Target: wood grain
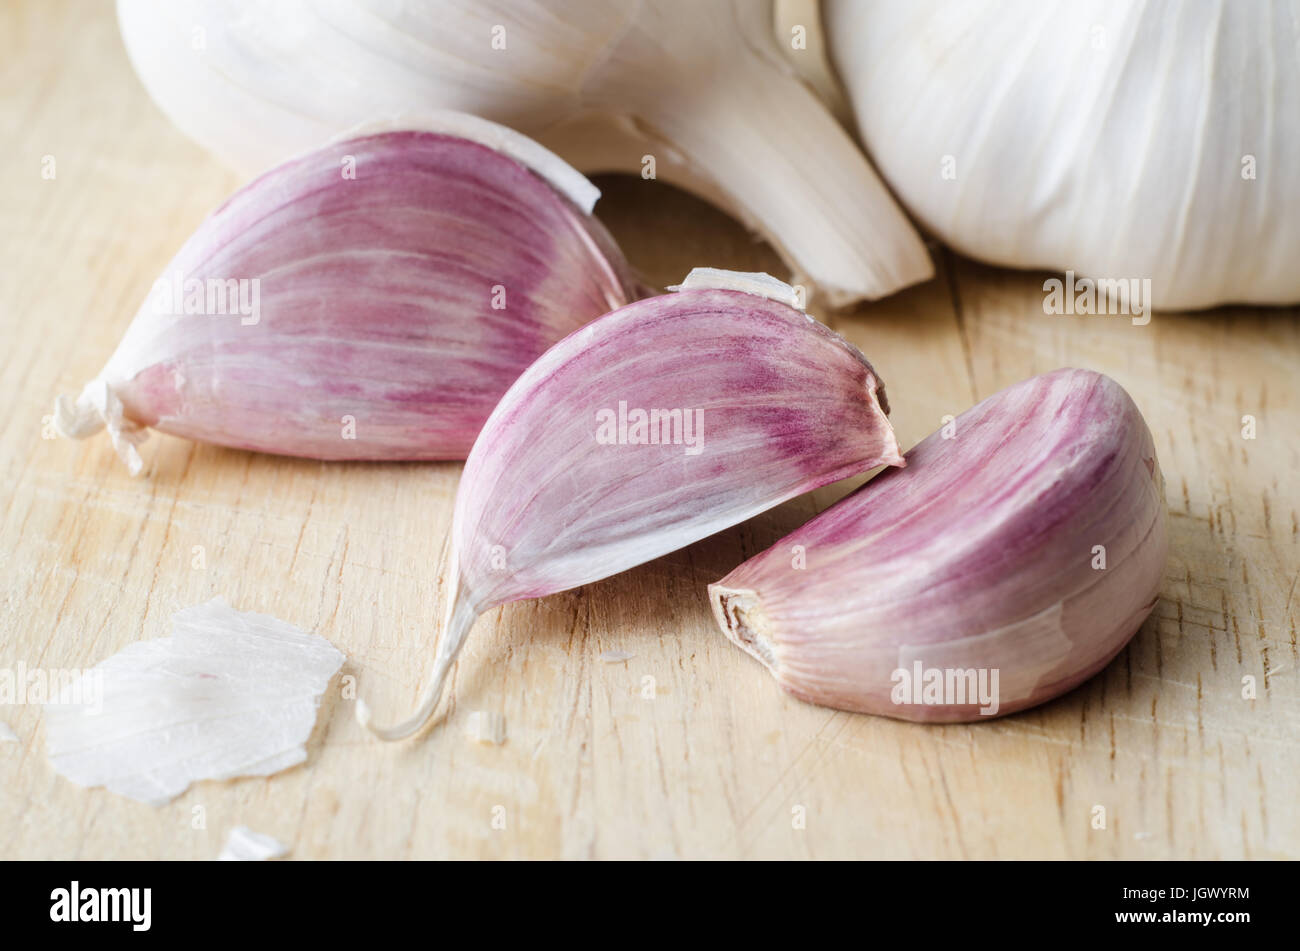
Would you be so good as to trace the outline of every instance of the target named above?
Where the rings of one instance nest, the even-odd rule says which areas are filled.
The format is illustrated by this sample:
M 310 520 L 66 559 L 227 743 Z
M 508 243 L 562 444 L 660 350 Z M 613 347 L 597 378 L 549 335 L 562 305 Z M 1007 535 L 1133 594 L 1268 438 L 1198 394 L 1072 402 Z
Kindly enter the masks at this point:
M 160 810 L 68 783 L 49 768 L 38 708 L 0 708 L 21 742 L 0 745 L 0 858 L 214 858 L 230 826 L 244 824 L 293 844 L 293 858 L 1082 857 L 1300 857 L 1300 701 L 1297 638 L 1300 319 L 1294 308 L 1159 315 L 1145 328 L 1117 319 L 1047 317 L 1040 275 L 988 269 L 937 249 L 938 279 L 852 313 L 823 316 L 864 350 L 888 381 L 898 435 L 906 446 L 1001 386 L 1065 364 L 1103 370 L 1129 389 L 1151 424 L 1168 484 L 1173 548 L 1156 614 L 1105 672 L 1062 699 L 1018 716 L 969 726 L 921 726 L 807 706 L 781 695 L 764 670 L 715 632 L 703 589 L 848 489 L 827 489 L 652 564 L 568 594 L 506 606 L 481 619 L 458 666 L 447 724 L 418 742 L 383 747 L 364 740 L 340 687 L 325 700 L 307 764 L 272 778 L 201 784 Z M 439 597 L 438 564 L 460 466 L 327 464 L 246 454 L 155 436 L 144 448 L 147 476 L 131 479 L 102 439 L 80 444 L 45 438 L 52 399 L 96 374 L 155 277 L 189 233 L 238 183 L 159 115 L 127 66 L 109 3 L 7 3 L 0 26 L 0 208 L 3 249 L 0 450 L 0 666 L 88 667 L 136 640 L 166 635 L 172 611 L 217 595 L 321 633 L 350 654 L 346 670 L 384 718 L 410 708 L 430 664 Z M 772 252 L 714 209 L 658 183 L 608 178 L 598 211 L 649 281 L 664 286 L 698 264 L 782 273 Z M 469 743 L 462 731 L 472 710 L 503 711 L 510 739 L 500 748 Z M 1258 699 L 1242 700 L 1242 677 L 1257 678 Z M 1242 416 L 1256 417 L 1257 439 L 1242 439 Z M 1106 808 L 1106 829 L 1091 828 L 1095 806 Z M 634 655 L 620 664 L 600 660 L 616 648 Z M 55 157 L 56 178 L 41 178 L 44 156 Z

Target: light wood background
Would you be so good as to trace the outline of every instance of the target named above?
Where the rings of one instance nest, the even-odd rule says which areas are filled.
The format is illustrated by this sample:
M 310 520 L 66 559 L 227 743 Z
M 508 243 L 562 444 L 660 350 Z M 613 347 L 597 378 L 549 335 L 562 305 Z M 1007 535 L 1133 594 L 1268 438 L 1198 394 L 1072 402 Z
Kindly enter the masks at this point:
M 324 702 L 307 764 L 272 778 L 201 784 L 160 810 L 68 783 L 49 768 L 38 708 L 0 708 L 21 742 L 0 745 L 0 858 L 215 858 L 229 827 L 241 823 L 292 844 L 292 857 L 971 857 L 1300 857 L 1300 694 L 1297 690 L 1299 338 L 1297 310 L 1229 309 L 1190 315 L 1158 314 L 1146 328 L 1115 319 L 1045 317 L 1040 275 L 986 269 L 936 248 L 938 279 L 829 321 L 865 351 L 888 382 L 900 441 L 909 446 L 978 399 L 1027 376 L 1069 364 L 1105 371 L 1129 389 L 1150 422 L 1168 483 L 1172 550 L 1159 607 L 1129 646 L 1100 676 L 1063 698 L 1025 714 L 968 726 L 922 726 L 816 708 L 782 696 L 764 670 L 713 629 L 704 587 L 844 493 L 841 485 L 599 585 L 499 610 L 481 619 L 457 668 L 449 720 L 417 742 L 386 746 L 367 741 L 337 689 Z M 428 670 L 440 593 L 436 570 L 460 465 L 325 464 L 247 454 L 156 436 L 143 447 L 148 474 L 131 479 L 102 438 L 79 444 L 41 438 L 54 395 L 78 390 L 103 364 L 153 280 L 185 238 L 239 182 L 168 125 L 129 70 L 109 3 L 8 2 L 0 19 L 0 329 L 0 593 L 0 666 L 88 667 L 138 639 L 168 635 L 171 612 L 222 593 L 238 608 L 268 612 L 327 637 L 351 656 L 346 668 L 385 720 L 408 710 Z M 784 273 L 771 252 L 714 209 L 658 183 L 608 178 L 598 211 L 648 280 L 662 287 L 699 265 Z M 472 710 L 503 711 L 510 739 L 500 748 L 469 743 L 463 729 Z M 1258 700 L 1241 699 L 1245 675 L 1258 680 Z M 1242 416 L 1257 418 L 1257 439 L 1242 439 Z M 56 157 L 57 179 L 41 179 L 43 156 Z M 206 569 L 191 568 L 193 546 L 205 546 Z M 625 664 L 600 661 L 607 650 L 631 652 Z M 657 680 L 656 698 L 642 699 L 642 677 Z M 1106 830 L 1091 828 L 1096 805 L 1106 808 Z M 505 830 L 492 829 L 493 807 L 504 806 Z

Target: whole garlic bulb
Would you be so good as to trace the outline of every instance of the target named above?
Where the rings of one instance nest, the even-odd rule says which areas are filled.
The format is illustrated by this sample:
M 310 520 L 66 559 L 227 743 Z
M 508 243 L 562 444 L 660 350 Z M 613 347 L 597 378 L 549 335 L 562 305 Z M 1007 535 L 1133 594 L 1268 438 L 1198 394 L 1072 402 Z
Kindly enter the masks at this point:
M 931 261 L 915 231 L 854 142 L 798 78 L 773 39 L 773 10 L 769 2 L 654 0 L 634 4 L 584 0 L 438 0 L 419 4 L 371 0 L 118 0 L 120 26 L 132 63 L 154 100 L 181 130 L 237 169 L 252 174 L 323 143 L 359 123 L 391 115 L 441 108 L 469 112 L 510 126 L 537 139 L 585 172 L 624 171 L 681 184 L 728 209 L 769 240 L 797 272 L 834 304 L 882 296 L 933 274 Z
M 1150 278 L 1154 306 L 1166 309 L 1199 308 L 1229 302 L 1276 304 L 1300 300 L 1300 230 L 1294 218 L 1300 203 L 1300 56 L 1300 2 L 1285 0 L 1114 3 L 1107 0 L 911 0 L 826 0 L 823 11 L 833 57 L 850 96 L 864 142 L 881 173 L 919 221 L 961 252 L 997 264 L 1076 271 L 1094 278 Z

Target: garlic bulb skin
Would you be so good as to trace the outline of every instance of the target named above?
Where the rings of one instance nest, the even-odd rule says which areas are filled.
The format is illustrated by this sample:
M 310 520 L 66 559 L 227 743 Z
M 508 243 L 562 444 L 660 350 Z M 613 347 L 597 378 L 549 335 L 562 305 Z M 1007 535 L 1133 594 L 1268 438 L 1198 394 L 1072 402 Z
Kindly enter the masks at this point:
M 593 0 L 444 0 L 397 4 L 386 0 L 118 0 L 119 25 L 132 63 L 156 103 L 181 130 L 234 167 L 253 174 L 376 116 L 448 108 L 487 117 L 531 135 L 588 173 L 614 171 L 664 178 L 720 204 L 773 243 L 797 275 L 833 305 L 882 296 L 933 275 L 932 263 L 919 237 L 853 141 L 795 75 L 773 38 L 771 0 L 738 3 L 659 0 L 630 4 Z
M 269 776 L 306 761 L 308 741 L 316 725 L 321 699 L 346 657 L 327 640 L 272 616 L 232 608 L 222 597 L 173 613 L 170 636 L 135 641 L 66 684 L 44 707 L 47 753 L 53 770 L 79 786 L 98 787 L 157 807 L 168 803 L 195 782 L 250 776 Z
M 862 354 L 844 339 L 794 307 L 795 289 L 770 277 L 696 269 L 677 292 L 636 302 L 595 320 L 547 351 L 507 392 L 484 427 L 465 465 L 453 515 L 445 617 L 429 686 L 415 715 L 397 726 L 373 731 L 383 739 L 399 739 L 417 732 L 433 713 L 452 664 L 477 616 L 501 604 L 560 592 L 599 580 L 686 546 L 807 491 L 880 465 L 902 464 L 881 384 Z M 369 727 L 370 709 L 359 703 L 358 718 Z
M 1278 304 L 1300 301 L 1300 230 L 1295 223 L 1300 184 L 1295 168 L 1300 149 L 1300 2 L 1289 0 L 1115 3 L 1108 0 L 910 0 L 826 0 L 823 13 L 835 62 L 850 95 L 864 144 L 884 177 L 919 222 L 966 255 L 1001 265 L 1075 271 L 1095 279 L 1151 279 L 1151 298 L 1158 309 L 1202 308 L 1230 302 Z
M 886 471 L 708 589 L 714 616 L 727 637 L 766 665 L 783 689 L 802 700 L 826 706 L 919 721 L 966 721 L 1015 712 L 1062 694 L 1102 669 L 1132 637 L 1157 601 L 1168 550 L 1163 482 L 1149 430 L 1128 394 L 1109 377 L 1070 368 L 1030 379 L 991 396 L 907 452 L 907 468 Z M 944 680 L 970 670 L 993 688 L 988 698 L 972 703 L 973 693 L 924 696 L 919 690 L 935 670 Z
M 582 324 L 640 295 L 615 243 L 588 211 L 599 193 L 583 176 L 519 133 L 471 116 L 441 113 L 376 127 L 284 163 L 241 189 L 204 222 L 163 272 L 104 369 L 76 401 L 60 399 L 54 420 L 65 435 L 82 438 L 105 426 L 133 472 L 143 464 L 134 445 L 148 429 L 236 448 L 321 459 L 463 459 L 499 397 L 542 352 Z

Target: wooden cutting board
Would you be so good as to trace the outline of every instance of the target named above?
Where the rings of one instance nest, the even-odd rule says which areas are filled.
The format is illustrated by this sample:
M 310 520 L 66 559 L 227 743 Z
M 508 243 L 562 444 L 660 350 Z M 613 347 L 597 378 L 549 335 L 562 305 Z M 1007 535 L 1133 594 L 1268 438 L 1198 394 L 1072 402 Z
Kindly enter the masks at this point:
M 1168 484 L 1172 549 L 1159 606 L 1129 646 L 1102 674 L 1062 699 L 1021 715 L 975 725 L 921 726 L 807 706 L 781 694 L 762 667 L 721 637 L 708 612 L 704 587 L 844 493 L 841 484 L 639 569 L 567 594 L 498 609 L 480 621 L 457 668 L 448 722 L 419 741 L 387 747 L 366 740 L 337 688 L 324 701 L 307 764 L 271 778 L 200 784 L 158 810 L 61 779 L 48 765 L 38 707 L 0 707 L 21 742 L 0 745 L 0 858 L 215 858 L 229 828 L 240 823 L 292 844 L 292 857 L 946 857 L 1300 857 L 1300 705 L 1297 635 L 1300 320 L 1295 309 L 1234 308 L 1195 314 L 1159 314 L 1144 328 L 1122 319 L 1045 317 L 1041 275 L 986 269 L 936 247 L 937 279 L 849 314 L 819 314 L 864 350 L 888 381 L 900 442 L 910 445 L 984 396 L 1031 375 L 1069 364 L 1107 372 L 1130 390 L 1152 427 Z M 99 370 L 157 275 L 187 235 L 239 183 L 161 117 L 128 67 L 109 3 L 8 2 L 0 15 L 1 216 L 0 482 L 0 667 L 89 667 L 137 640 L 168 635 L 171 612 L 222 593 L 238 608 L 270 613 L 326 637 L 350 655 L 345 668 L 384 719 L 408 711 L 429 668 L 440 593 L 436 572 L 460 465 L 328 464 L 252 455 L 156 436 L 145 445 L 146 475 L 130 478 L 103 438 L 80 444 L 45 438 L 53 396 L 76 390 Z M 771 250 L 713 208 L 659 183 L 607 178 L 598 211 L 648 280 L 663 287 L 699 264 L 785 274 Z M 500 747 L 469 743 L 464 726 L 474 710 L 503 712 L 510 738 Z M 1241 698 L 1245 676 L 1256 678 L 1258 699 Z M 1257 439 L 1242 439 L 1245 415 L 1256 418 Z M 600 660 L 613 649 L 633 655 L 620 664 Z M 56 178 L 41 177 L 46 155 L 55 158 Z

